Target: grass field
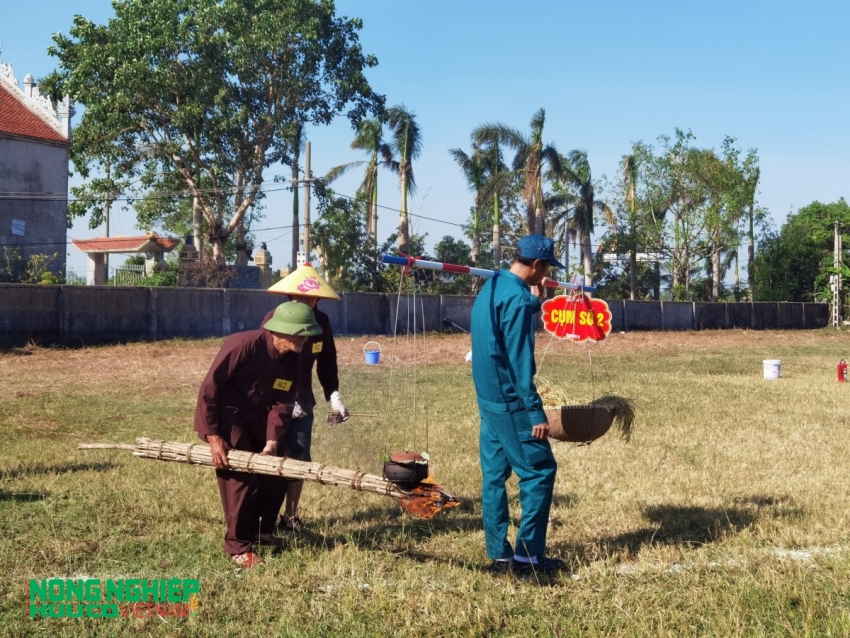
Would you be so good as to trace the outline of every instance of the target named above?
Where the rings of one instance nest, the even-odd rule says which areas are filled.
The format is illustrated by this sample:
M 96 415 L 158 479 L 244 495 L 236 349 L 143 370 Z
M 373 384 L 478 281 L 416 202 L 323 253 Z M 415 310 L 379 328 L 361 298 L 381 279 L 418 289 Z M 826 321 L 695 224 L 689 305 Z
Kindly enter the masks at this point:
M 850 636 L 850 386 L 835 382 L 835 364 L 850 351 L 850 334 L 830 332 L 730 332 L 613 334 L 605 343 L 586 347 L 539 337 L 538 360 L 546 353 L 540 374 L 573 387 L 577 403 L 611 390 L 635 399 L 638 415 L 633 439 L 628 445 L 611 433 L 587 447 L 554 443 L 559 469 L 549 532 L 549 553 L 569 560 L 570 572 L 528 583 L 488 575 L 481 526 L 476 411 L 464 336 L 429 336 L 424 342 L 384 340 L 381 366 L 363 365 L 364 339 L 339 338 L 342 396 L 352 410 L 380 410 L 386 417 L 314 428 L 313 460 L 380 474 L 380 453 L 406 447 L 431 452 L 437 478 L 464 500 L 461 506 L 426 522 L 408 517 L 388 498 L 308 483 L 301 509 L 312 530 L 255 570 L 236 571 L 221 550 L 224 521 L 212 470 L 134 458 L 127 451 L 77 451 L 78 442 L 132 442 L 138 436 L 193 442 L 192 421 L 196 390 L 217 349 L 218 341 L 141 344 L 74 350 L 30 348 L 0 355 L 0 578 L 0 634 L 59 636 L 199 635 L 222 636 L 534 635 L 551 636 Z M 51 578 L 198 578 L 201 586 L 199 613 L 194 618 L 28 619 L 25 592 L 29 579 Z M 782 380 L 764 381 L 761 363 L 764 358 L 783 359 Z M 518 516 L 514 479 L 512 507 Z

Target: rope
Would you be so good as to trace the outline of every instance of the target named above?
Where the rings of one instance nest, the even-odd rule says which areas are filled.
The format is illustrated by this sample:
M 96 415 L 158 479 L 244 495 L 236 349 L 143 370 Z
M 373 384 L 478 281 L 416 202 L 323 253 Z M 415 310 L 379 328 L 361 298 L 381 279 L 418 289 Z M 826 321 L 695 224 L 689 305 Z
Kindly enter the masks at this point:
M 394 382 L 396 355 L 397 333 L 399 318 L 400 301 L 403 283 L 406 272 L 403 269 L 400 277 L 395 316 L 393 328 L 393 336 L 390 365 L 390 377 L 388 385 L 388 395 L 391 399 L 394 397 Z M 390 436 L 391 428 L 387 427 L 384 446 L 385 453 L 389 450 Z M 385 422 L 390 423 L 390 416 L 392 408 L 392 399 L 385 405 L 387 410 Z
M 191 464 L 192 463 L 191 456 L 192 449 L 197 445 L 197 443 L 193 443 L 188 446 L 186 453 L 187 462 Z
M 411 426 L 413 431 L 412 442 L 412 449 L 416 451 L 416 436 L 417 430 L 416 426 L 417 410 L 417 365 L 418 361 L 417 340 L 417 317 L 416 298 L 417 288 L 415 276 L 412 280 L 412 301 L 413 307 L 412 311 L 413 319 L 413 364 L 411 369 L 412 383 L 412 421 Z M 410 314 L 410 303 L 408 303 L 408 314 Z
M 425 323 L 424 302 L 420 297 L 420 301 L 422 312 L 422 337 L 424 357 L 424 361 L 423 365 L 426 370 L 428 369 L 426 338 Z M 425 451 L 430 453 L 429 442 L 429 430 L 428 407 L 427 402 L 423 407 L 425 426 L 425 432 L 426 440 Z

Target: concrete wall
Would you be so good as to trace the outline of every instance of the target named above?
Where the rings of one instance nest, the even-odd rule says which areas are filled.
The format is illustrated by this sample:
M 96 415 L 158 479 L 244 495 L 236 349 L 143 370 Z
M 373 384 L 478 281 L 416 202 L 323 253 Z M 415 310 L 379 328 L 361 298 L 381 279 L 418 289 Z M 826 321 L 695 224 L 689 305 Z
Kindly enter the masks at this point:
M 58 254 L 57 260 L 51 264 L 51 269 L 60 276 L 64 276 L 66 255 L 68 172 L 69 147 L 58 143 L 40 142 L 0 133 L 0 192 L 22 194 L 18 199 L 0 199 L 0 247 L 7 247 L 18 250 L 25 259 L 34 254 Z M 25 236 L 13 235 L 11 229 L 13 219 L 25 222 Z M 46 199 L 47 194 L 55 199 Z
M 117 287 L 111 286 L 55 286 L 0 284 L 0 348 L 23 347 L 30 339 L 42 345 L 59 344 L 76 346 L 144 340 L 219 337 L 239 331 L 257 328 L 267 312 L 286 300 L 285 296 L 270 294 L 263 290 Z M 773 303 L 736 303 L 645 302 L 616 300 L 609 302 L 613 331 L 745 328 L 767 329 L 818 328 L 828 326 L 830 319 L 829 304 Z M 319 307 L 328 314 L 336 334 L 392 335 L 398 304 L 399 334 L 407 329 L 408 308 L 413 312 L 413 297 L 372 293 L 344 293 L 341 302 L 321 301 Z M 422 295 L 416 297 L 417 331 L 423 327 L 428 331 L 442 331 L 444 317 L 467 330 L 474 297 Z

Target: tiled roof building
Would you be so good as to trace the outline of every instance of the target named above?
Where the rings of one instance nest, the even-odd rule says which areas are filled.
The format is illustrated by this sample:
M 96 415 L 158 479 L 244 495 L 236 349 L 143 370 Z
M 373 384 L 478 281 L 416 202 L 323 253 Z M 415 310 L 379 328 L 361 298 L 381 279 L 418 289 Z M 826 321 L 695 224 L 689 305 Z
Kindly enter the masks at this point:
M 70 121 L 74 111 L 68 99 L 64 99 L 55 110 L 49 99 L 41 95 L 31 75 L 26 76 L 21 89 L 10 65 L 0 62 L 0 250 L 7 248 L 16 250 L 25 260 L 35 254 L 58 255 L 50 269 L 64 277 L 66 252 L 68 179 L 70 136 Z

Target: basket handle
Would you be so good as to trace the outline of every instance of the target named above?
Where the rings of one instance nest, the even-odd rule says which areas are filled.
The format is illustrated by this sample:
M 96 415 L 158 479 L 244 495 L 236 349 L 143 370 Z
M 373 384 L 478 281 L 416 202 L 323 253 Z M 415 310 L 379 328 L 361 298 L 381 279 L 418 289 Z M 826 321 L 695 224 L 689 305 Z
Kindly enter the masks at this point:
M 367 346 L 369 346 L 369 344 L 374 344 L 378 346 L 377 352 L 381 352 L 381 344 L 376 341 L 368 341 L 364 346 L 364 352 L 367 351 Z

